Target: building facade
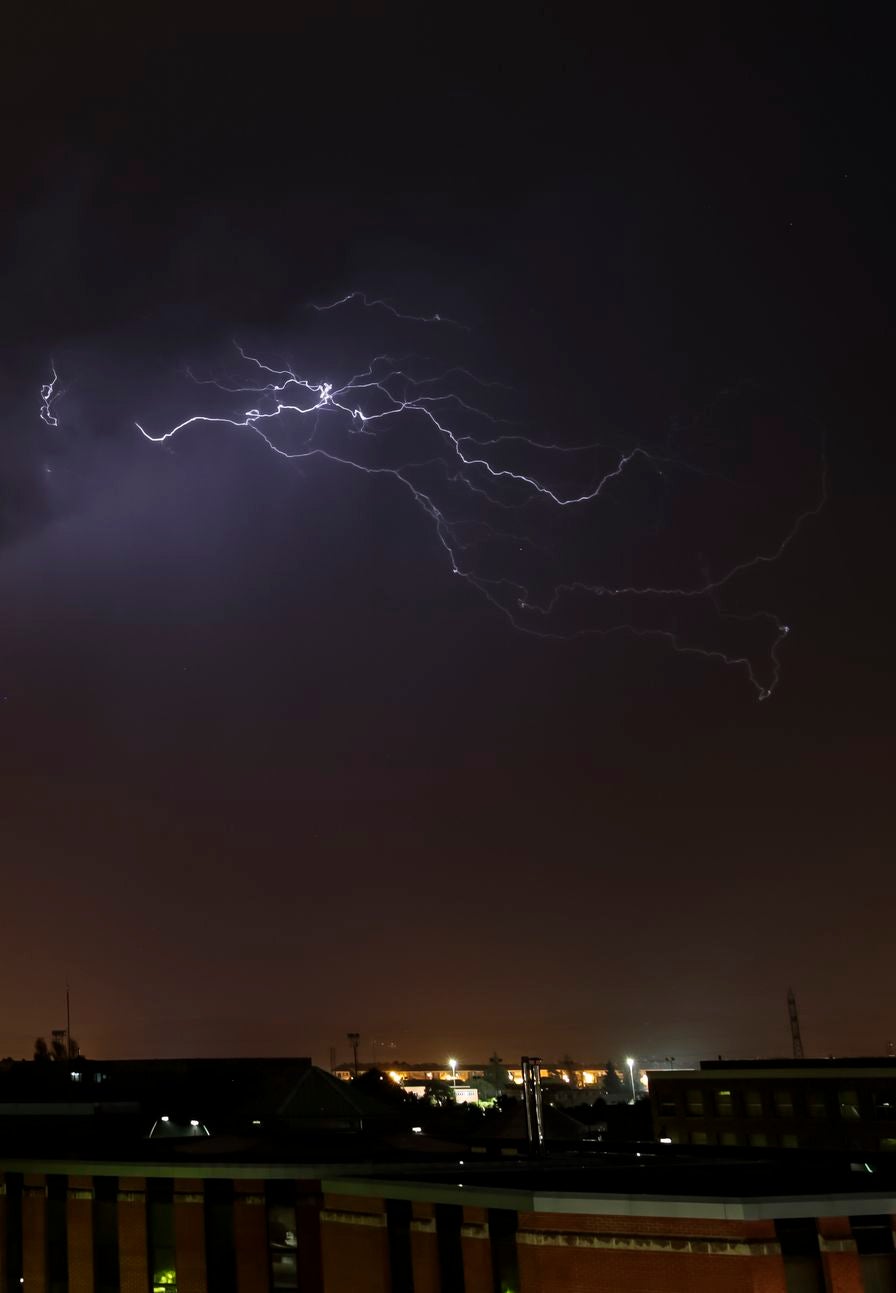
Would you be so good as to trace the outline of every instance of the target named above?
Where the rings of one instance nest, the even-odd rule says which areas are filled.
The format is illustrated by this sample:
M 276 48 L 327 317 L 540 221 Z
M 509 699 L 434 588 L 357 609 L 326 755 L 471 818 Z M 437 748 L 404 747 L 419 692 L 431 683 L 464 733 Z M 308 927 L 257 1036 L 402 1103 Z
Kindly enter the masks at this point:
M 6 1161 L 0 1163 L 0 1289 L 30 1293 L 264 1293 L 288 1289 L 304 1293 L 614 1293 L 629 1289 L 650 1293 L 886 1293 L 896 1288 L 893 1230 L 896 1196 L 847 1179 L 846 1192 L 738 1196 L 657 1191 L 651 1177 L 627 1170 L 619 1188 L 582 1189 L 588 1178 L 569 1170 L 477 1170 L 460 1163 L 451 1172 L 396 1168 L 375 1178 L 361 1170 L 289 1164 Z
M 458 1063 L 456 1070 L 441 1062 L 364 1062 L 359 1060 L 359 1072 L 378 1067 L 395 1081 L 406 1086 L 424 1086 L 427 1082 L 440 1081 L 450 1084 L 466 1085 L 475 1080 L 487 1077 L 491 1063 Z M 550 1064 L 544 1062 L 540 1069 L 541 1078 L 546 1081 L 556 1076 L 560 1081 L 567 1080 L 583 1088 L 596 1087 L 606 1074 L 606 1066 L 576 1065 L 571 1073 L 562 1063 Z M 354 1077 L 354 1062 L 349 1061 L 336 1064 L 331 1071 L 338 1078 L 347 1081 Z M 518 1065 L 504 1065 L 512 1083 L 522 1085 L 522 1068 Z
M 678 1144 L 848 1150 L 866 1153 L 896 1151 L 896 1061 L 878 1058 L 863 1060 L 743 1061 L 704 1061 L 698 1071 L 651 1071 L 649 1078 L 656 1138 Z

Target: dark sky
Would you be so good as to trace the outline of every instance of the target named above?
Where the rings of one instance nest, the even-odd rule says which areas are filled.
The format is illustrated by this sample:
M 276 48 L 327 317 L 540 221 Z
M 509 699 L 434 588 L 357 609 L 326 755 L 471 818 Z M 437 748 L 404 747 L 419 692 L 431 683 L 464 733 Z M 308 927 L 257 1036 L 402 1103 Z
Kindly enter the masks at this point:
M 352 1028 L 404 1058 L 569 1053 L 578 1057 L 787 1053 L 786 987 L 796 987 L 809 1051 L 877 1052 L 893 1035 L 891 482 L 881 463 L 893 416 L 885 368 L 893 341 L 882 280 L 893 215 L 889 103 L 882 27 L 798 8 L 751 26 L 585 33 L 561 18 L 468 28 L 449 10 L 427 30 L 360 9 L 260 33 L 31 27 L 6 48 L 0 464 L 0 937 L 6 969 L 0 1007 L 0 1053 L 27 1054 L 34 1035 L 62 1025 L 66 975 L 72 979 L 75 1033 L 89 1054 L 326 1053 Z M 744 573 L 706 606 L 638 605 L 632 613 L 709 648 L 745 650 L 768 682 L 768 622 L 718 618 L 769 607 L 791 627 L 773 697 L 760 704 L 743 671 L 626 634 L 547 640 L 520 632 L 451 568 L 432 525 L 394 479 L 273 457 L 250 433 L 187 432 L 163 447 L 145 442 L 133 422 L 164 430 L 207 399 L 182 373 L 232 368 L 231 339 L 310 371 L 352 373 L 383 349 L 465 366 L 514 387 L 484 392 L 488 406 L 553 445 L 601 442 L 685 459 L 702 472 L 638 468 L 579 515 L 539 503 L 503 514 L 532 544 L 534 579 L 691 584 L 774 547 L 817 498 L 826 444 L 828 499 L 775 562 Z M 306 307 L 356 290 L 469 323 L 469 331 L 410 324 L 359 306 L 319 317 Z M 566 606 L 562 632 L 601 626 L 607 600 Z M 37 417 L 51 358 L 60 376 L 55 429 Z M 562 467 L 563 487 L 591 479 L 593 465 Z

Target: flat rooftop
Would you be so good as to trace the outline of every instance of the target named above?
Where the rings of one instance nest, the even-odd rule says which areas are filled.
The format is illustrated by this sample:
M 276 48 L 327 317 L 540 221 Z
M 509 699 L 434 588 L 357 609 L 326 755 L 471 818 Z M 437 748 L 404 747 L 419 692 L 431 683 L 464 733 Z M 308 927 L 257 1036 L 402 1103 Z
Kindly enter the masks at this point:
M 833 1213 L 896 1212 L 896 1156 L 824 1151 L 750 1150 L 651 1145 L 614 1150 L 586 1146 L 540 1159 L 483 1160 L 448 1145 L 410 1155 L 405 1145 L 357 1138 L 310 1137 L 296 1143 L 212 1137 L 199 1139 L 91 1143 L 0 1144 L 0 1172 L 250 1179 L 320 1178 L 333 1191 L 410 1198 L 439 1197 L 471 1202 L 489 1195 L 487 1206 L 501 1206 L 496 1197 L 519 1196 L 519 1207 L 537 1206 L 531 1200 L 552 1198 L 560 1212 L 563 1197 L 626 1200 L 637 1210 L 636 1201 L 678 1200 L 690 1210 L 695 1200 L 714 1206 L 733 1200 L 852 1200 Z
M 881 1068 L 896 1072 L 896 1057 L 886 1056 L 829 1057 L 805 1057 L 801 1059 L 787 1058 L 755 1058 L 743 1060 L 727 1059 L 704 1060 L 700 1062 L 700 1070 L 771 1069 L 801 1070 L 806 1069 L 848 1069 L 853 1068 L 870 1069 Z M 663 1070 L 653 1070 L 659 1075 Z

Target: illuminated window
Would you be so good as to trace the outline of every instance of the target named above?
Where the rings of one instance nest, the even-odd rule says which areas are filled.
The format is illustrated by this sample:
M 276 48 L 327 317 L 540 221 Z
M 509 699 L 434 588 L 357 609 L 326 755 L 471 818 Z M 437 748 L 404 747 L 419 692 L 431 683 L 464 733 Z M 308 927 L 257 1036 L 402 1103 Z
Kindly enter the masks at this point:
M 799 1143 L 797 1135 L 793 1133 L 784 1133 L 780 1138 L 780 1143 L 782 1147 L 789 1148 L 797 1148 Z
M 749 1135 L 749 1143 L 751 1147 L 766 1147 L 768 1144 L 768 1138 L 765 1132 L 756 1132 Z
M 173 1186 L 171 1180 L 159 1179 L 148 1182 L 147 1233 L 147 1243 L 150 1265 L 152 1293 L 177 1293 L 173 1200 Z
M 896 1091 L 890 1090 L 882 1090 L 873 1092 L 873 1100 L 875 1112 L 878 1117 L 896 1120 Z
M 793 1106 L 792 1091 L 783 1089 L 776 1089 L 773 1094 L 773 1100 L 775 1112 L 778 1117 L 793 1117 Z
M 715 1094 L 715 1103 L 717 1116 L 722 1117 L 733 1117 L 733 1105 L 732 1094 L 730 1090 L 718 1090 Z
M 296 1209 L 294 1203 L 278 1201 L 277 1195 L 281 1192 L 273 1185 L 269 1192 L 268 1213 L 268 1239 L 271 1281 L 271 1289 L 298 1289 L 297 1248 L 297 1226 Z
M 704 1110 L 703 1092 L 697 1088 L 692 1088 L 687 1091 L 686 1098 L 686 1105 L 688 1116 L 703 1116 Z
M 763 1115 L 763 1105 L 761 1091 L 754 1089 L 748 1089 L 744 1095 L 744 1102 L 746 1115 L 751 1118 L 761 1118 Z
M 838 1091 L 838 1100 L 840 1115 L 843 1119 L 854 1120 L 860 1117 L 857 1092 L 855 1090 L 848 1089 Z
M 896 1151 L 896 1138 L 882 1138 L 879 1143 L 879 1146 L 882 1151 L 888 1152 L 892 1152 Z
M 706 1131 L 700 1130 L 691 1131 L 690 1139 L 692 1144 L 699 1145 L 704 1145 L 708 1143 L 708 1136 Z
M 661 1116 L 674 1117 L 677 1115 L 677 1106 L 675 1100 L 664 1100 L 659 1102 L 659 1111 Z
M 732 1131 L 722 1131 L 720 1135 L 720 1144 L 730 1146 L 737 1145 L 738 1141 L 738 1138 L 736 1133 Z

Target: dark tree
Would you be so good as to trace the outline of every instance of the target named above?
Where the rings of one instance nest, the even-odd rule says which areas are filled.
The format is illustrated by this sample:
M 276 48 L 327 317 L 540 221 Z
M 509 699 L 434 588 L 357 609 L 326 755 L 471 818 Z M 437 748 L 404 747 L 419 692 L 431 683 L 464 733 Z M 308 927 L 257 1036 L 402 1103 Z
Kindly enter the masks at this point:
M 54 1034 L 49 1045 L 44 1037 L 37 1037 L 34 1044 L 34 1060 L 40 1062 L 63 1062 L 69 1058 L 66 1045 L 62 1035 Z M 80 1053 L 80 1047 L 73 1037 L 69 1045 L 70 1057 L 77 1057 Z
M 424 1095 L 424 1099 L 434 1106 L 443 1107 L 454 1104 L 454 1097 L 452 1087 L 446 1082 L 440 1079 L 434 1079 L 426 1083 Z
M 619 1100 L 624 1098 L 626 1093 L 624 1081 L 616 1069 L 614 1062 L 611 1058 L 607 1062 L 606 1071 L 600 1082 L 600 1091 L 608 1100 Z
M 387 1074 L 376 1068 L 371 1068 L 352 1081 L 351 1086 L 363 1093 L 385 1103 L 395 1106 L 405 1106 L 412 1102 L 414 1098 L 411 1094 L 407 1092 Z
M 497 1090 L 499 1095 L 504 1091 L 505 1087 L 511 1085 L 512 1080 L 508 1069 L 499 1055 L 495 1051 L 490 1057 L 484 1072 L 485 1079 Z

